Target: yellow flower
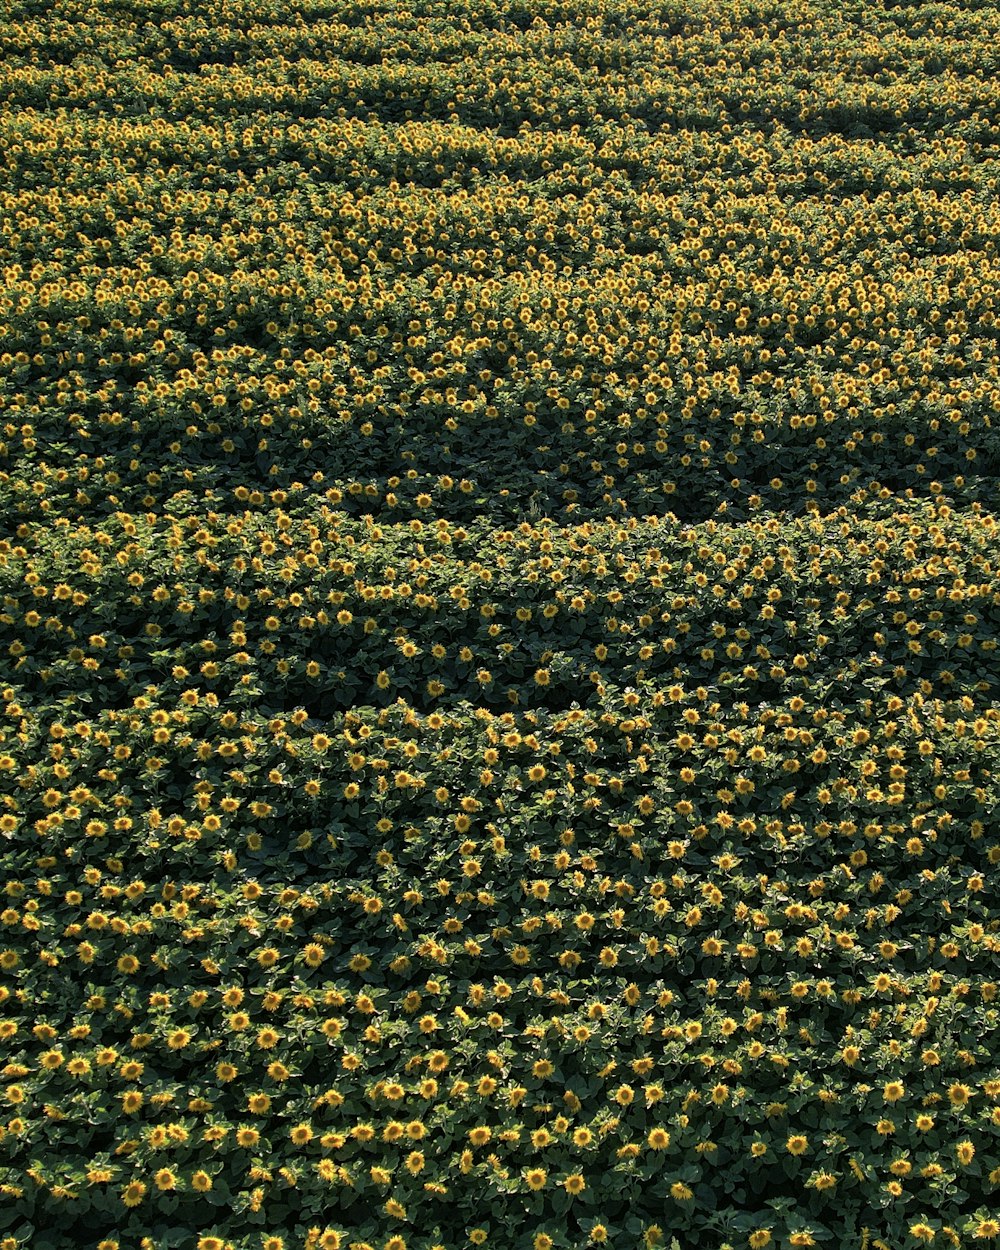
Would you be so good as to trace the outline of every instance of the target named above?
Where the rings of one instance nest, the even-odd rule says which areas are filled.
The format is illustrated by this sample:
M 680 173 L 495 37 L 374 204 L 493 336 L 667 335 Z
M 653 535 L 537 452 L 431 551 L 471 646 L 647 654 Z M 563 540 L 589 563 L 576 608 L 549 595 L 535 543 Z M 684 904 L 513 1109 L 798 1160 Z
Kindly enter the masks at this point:
M 325 953 L 322 947 L 316 943 L 310 943 L 303 949 L 303 961 L 310 967 L 314 968 L 321 965 L 325 957 Z
M 797 1156 L 804 1154 L 808 1148 L 808 1140 L 805 1136 L 797 1135 L 793 1135 L 788 1138 L 786 1144 L 786 1148 L 790 1154 Z
M 543 1188 L 547 1182 L 547 1171 L 537 1168 L 528 1170 L 525 1174 L 525 1179 L 528 1185 L 532 1190 L 537 1191 Z
M 128 1207 L 134 1207 L 140 1204 L 147 1191 L 147 1186 L 141 1181 L 133 1181 L 123 1190 L 121 1195 L 123 1203 Z
M 671 1138 L 670 1134 L 665 1129 L 657 1127 L 650 1130 L 647 1139 L 648 1145 L 655 1150 L 665 1150 L 670 1146 Z

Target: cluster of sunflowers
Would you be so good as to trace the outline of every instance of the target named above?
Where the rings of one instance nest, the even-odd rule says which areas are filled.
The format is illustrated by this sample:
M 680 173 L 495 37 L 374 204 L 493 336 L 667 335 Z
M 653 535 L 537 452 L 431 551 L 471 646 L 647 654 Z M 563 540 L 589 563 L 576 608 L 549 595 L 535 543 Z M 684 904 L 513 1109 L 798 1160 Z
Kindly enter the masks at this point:
M 149 682 L 174 696 L 250 687 L 278 709 L 303 705 L 314 716 L 362 704 L 387 705 L 400 698 L 425 711 L 465 700 L 496 711 L 540 705 L 558 709 L 621 686 L 709 685 L 728 700 L 756 703 L 794 693 L 812 705 L 830 698 L 853 705 L 864 693 L 968 695 L 985 708 L 1000 690 L 1000 530 L 992 513 L 924 501 L 889 513 L 885 502 L 808 517 L 684 525 L 674 517 L 586 522 L 573 527 L 523 521 L 500 531 L 484 520 L 457 527 L 443 517 L 394 525 L 347 516 L 329 496 L 303 490 L 273 492 L 265 507 L 228 512 L 123 513 L 90 525 L 59 518 L 44 526 L 24 522 L 0 546 L 0 620 L 8 636 L 7 663 L 21 690 L 49 699 L 55 691 L 118 707 Z
M 378 6 L 354 0 L 13 1 L 0 20 L 0 919 L 0 1250 L 750 1250 L 971 1248 L 1000 1242 L 1000 365 L 1000 77 L 994 72 L 1000 24 L 989 6 L 697 0 L 421 0 Z
M 251 1230 L 294 1229 L 291 1244 L 317 1246 L 507 1245 L 512 1225 L 526 1246 L 657 1244 L 654 1226 L 688 1244 L 738 1233 L 753 1246 L 817 1244 L 832 1235 L 883 1239 L 904 1226 L 961 1245 L 962 1222 L 941 1212 L 973 1206 L 972 1239 L 996 1228 L 981 1199 L 1000 1187 L 1000 1092 L 995 821 L 1000 714 L 973 701 L 891 696 L 823 707 L 798 696 L 752 708 L 685 685 L 606 692 L 589 709 L 493 711 L 463 702 L 441 712 L 363 706 L 319 722 L 304 709 L 265 718 L 259 697 L 239 683 L 223 698 L 192 686 L 174 698 L 152 686 L 127 707 L 91 711 L 3 691 L 6 865 L 0 1029 L 6 1052 L 2 1182 L 12 1225 L 44 1231 L 105 1224 L 104 1250 L 129 1233 L 159 1247 L 186 1246 L 207 1217 L 202 1246 L 258 1244 Z
M 149 510 L 192 495 L 191 506 L 231 510 L 238 487 L 335 489 L 346 512 L 398 521 L 431 514 L 461 524 L 485 515 L 502 524 L 528 510 L 570 521 L 620 513 L 743 520 L 763 510 L 828 510 L 868 487 L 991 504 L 1000 470 L 998 341 L 1000 88 L 991 68 L 997 32 L 990 13 L 958 6 L 626 2 L 381 8 L 317 3 L 138 4 L 95 16 L 83 0 L 64 0 L 53 15 L 23 3 L 1 29 L 0 95 L 12 120 L 4 127 L 0 315 L 5 390 L 0 397 L 0 508 L 14 520 Z

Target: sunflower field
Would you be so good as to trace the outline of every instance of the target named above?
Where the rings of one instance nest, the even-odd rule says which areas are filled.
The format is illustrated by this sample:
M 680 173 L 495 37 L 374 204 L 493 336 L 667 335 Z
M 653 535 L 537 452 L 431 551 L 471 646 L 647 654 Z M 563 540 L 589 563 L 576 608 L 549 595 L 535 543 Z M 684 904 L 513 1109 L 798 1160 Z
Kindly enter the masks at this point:
M 1000 10 L 988 0 L 87 0 L 8 0 L 0 25 L 0 1250 L 909 1250 L 1000 1245 Z

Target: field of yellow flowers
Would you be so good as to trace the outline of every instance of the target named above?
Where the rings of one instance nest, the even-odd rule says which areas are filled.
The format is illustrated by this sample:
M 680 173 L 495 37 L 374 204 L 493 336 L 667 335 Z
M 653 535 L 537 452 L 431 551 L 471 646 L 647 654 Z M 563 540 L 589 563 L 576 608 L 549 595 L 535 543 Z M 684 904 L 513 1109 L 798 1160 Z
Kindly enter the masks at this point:
M 0 1250 L 858 1250 L 992 1246 L 1000 1236 L 1000 9 L 986 0 L 479 0 L 9 0 L 0 29 Z

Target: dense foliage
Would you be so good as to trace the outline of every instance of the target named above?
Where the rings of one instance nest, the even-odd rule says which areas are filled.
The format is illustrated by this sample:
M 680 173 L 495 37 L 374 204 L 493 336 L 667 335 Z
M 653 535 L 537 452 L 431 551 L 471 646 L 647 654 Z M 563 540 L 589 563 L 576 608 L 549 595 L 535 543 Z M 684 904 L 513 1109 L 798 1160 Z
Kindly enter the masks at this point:
M 971 1248 L 1000 1240 L 1000 363 L 1000 9 L 978 0 L 917 5 L 754 0 L 411 0 L 403 5 L 356 0 L 11 0 L 0 27 L 0 1250 L 638 1250 Z

